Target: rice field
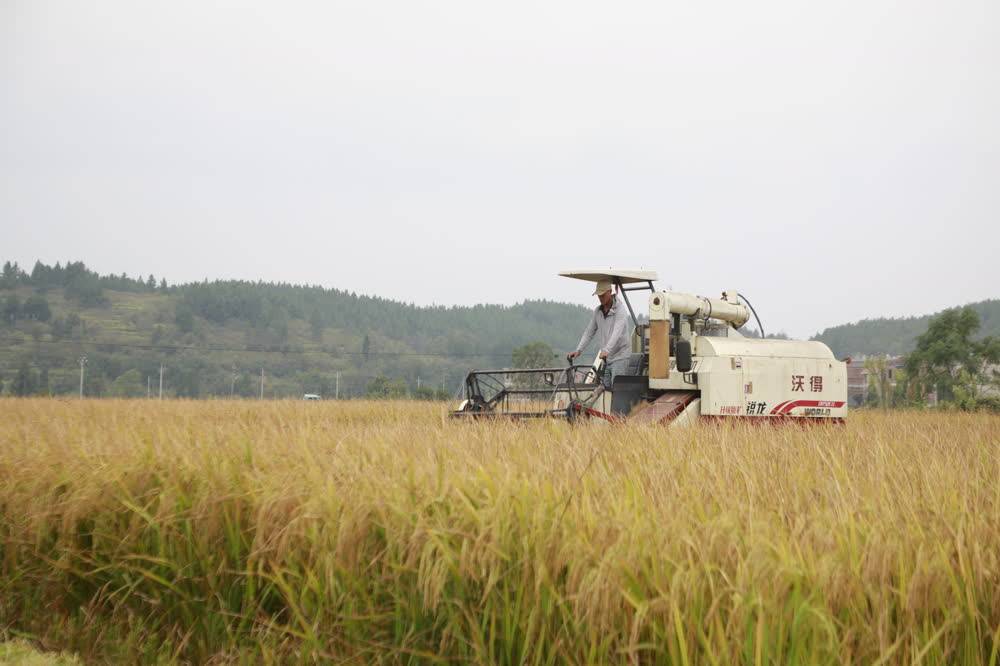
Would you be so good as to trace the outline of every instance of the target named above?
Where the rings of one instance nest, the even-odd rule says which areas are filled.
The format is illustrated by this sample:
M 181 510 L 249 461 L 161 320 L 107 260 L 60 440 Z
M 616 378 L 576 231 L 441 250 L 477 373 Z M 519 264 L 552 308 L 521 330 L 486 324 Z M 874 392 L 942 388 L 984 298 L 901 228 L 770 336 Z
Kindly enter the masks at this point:
M 0 640 L 100 663 L 215 663 L 786 664 L 997 664 L 1000 645 L 1000 417 L 974 414 L 857 412 L 844 427 L 779 427 L 715 424 L 674 431 L 648 426 L 450 422 L 440 404 L 403 402 L 203 402 L 10 400 L 0 401 Z

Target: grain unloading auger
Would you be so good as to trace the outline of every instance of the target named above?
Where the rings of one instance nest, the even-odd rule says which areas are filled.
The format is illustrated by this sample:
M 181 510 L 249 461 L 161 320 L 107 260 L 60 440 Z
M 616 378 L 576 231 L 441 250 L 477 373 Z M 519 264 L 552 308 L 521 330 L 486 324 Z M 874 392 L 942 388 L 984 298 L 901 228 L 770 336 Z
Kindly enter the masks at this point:
M 465 382 L 465 398 L 451 415 L 458 418 L 508 417 L 515 418 L 556 417 L 572 420 L 579 418 L 681 425 L 700 419 L 794 420 L 802 422 L 842 422 L 847 414 L 846 363 L 836 360 L 827 345 L 819 342 L 744 337 L 738 330 L 750 318 L 748 304 L 734 291 L 724 292 L 720 300 L 654 288 L 655 271 L 604 270 L 564 271 L 559 275 L 593 282 L 610 281 L 627 307 L 634 327 L 626 373 L 616 376 L 610 390 L 602 383 L 603 361 L 598 358 L 593 365 L 524 369 L 478 370 L 469 373 Z M 640 323 L 628 297 L 629 293 L 648 290 L 648 321 Z

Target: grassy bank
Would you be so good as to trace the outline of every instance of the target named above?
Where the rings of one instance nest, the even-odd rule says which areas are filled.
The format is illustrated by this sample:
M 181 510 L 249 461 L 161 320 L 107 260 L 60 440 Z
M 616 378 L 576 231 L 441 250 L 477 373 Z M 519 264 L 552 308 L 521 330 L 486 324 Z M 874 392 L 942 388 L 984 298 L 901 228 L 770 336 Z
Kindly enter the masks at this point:
M 0 641 L 0 663 L 4 666 L 80 666 L 81 662 L 73 655 L 41 653 L 28 642 L 19 640 L 14 641 Z
M 707 426 L 672 432 L 660 428 L 449 423 L 438 406 L 416 403 L 300 403 L 0 400 L 0 631 L 29 636 L 42 647 L 106 661 L 333 661 L 553 663 L 623 662 L 660 663 L 997 663 L 1000 623 L 1000 418 L 982 415 L 857 413 L 841 428 Z

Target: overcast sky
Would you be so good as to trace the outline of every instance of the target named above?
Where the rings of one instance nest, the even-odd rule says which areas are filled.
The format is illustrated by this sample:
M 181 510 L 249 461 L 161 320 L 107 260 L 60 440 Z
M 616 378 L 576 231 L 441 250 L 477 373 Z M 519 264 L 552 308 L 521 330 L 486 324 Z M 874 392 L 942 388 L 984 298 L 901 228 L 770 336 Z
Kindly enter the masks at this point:
M 659 270 L 663 286 L 710 296 L 734 287 L 751 298 L 767 328 L 805 337 L 828 326 L 868 317 L 920 314 L 1000 294 L 1000 4 L 996 0 L 944 2 L 907 1 L 610 3 L 556 2 L 187 2 L 0 0 L 0 260 L 81 260 L 102 273 L 154 274 L 173 282 L 234 277 L 318 284 L 424 304 L 513 303 L 530 297 L 593 303 L 587 284 L 554 276 L 567 268 L 609 266 Z

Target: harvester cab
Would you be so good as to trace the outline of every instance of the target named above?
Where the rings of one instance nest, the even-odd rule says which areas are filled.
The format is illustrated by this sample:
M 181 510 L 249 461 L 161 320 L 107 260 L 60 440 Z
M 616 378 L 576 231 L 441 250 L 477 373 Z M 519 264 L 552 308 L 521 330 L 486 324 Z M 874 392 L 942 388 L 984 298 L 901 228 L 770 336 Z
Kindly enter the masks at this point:
M 517 418 L 552 417 L 569 419 L 590 418 L 613 422 L 628 421 L 683 425 L 700 418 L 718 419 L 741 418 L 757 421 L 796 419 L 841 423 L 847 414 L 846 364 L 835 359 L 829 348 L 821 342 L 752 338 L 743 336 L 739 330 L 749 319 L 752 308 L 737 291 L 725 291 L 719 300 L 655 288 L 656 273 L 652 271 L 618 270 L 580 270 L 560 272 L 561 276 L 594 282 L 610 281 L 628 309 L 633 325 L 631 352 L 624 374 L 617 375 L 610 389 L 603 384 L 603 361 L 598 358 L 590 365 L 524 369 L 474 370 L 467 375 L 464 386 L 465 396 L 451 416 L 459 418 L 506 417 Z M 648 317 L 639 320 L 628 294 L 648 290 Z

